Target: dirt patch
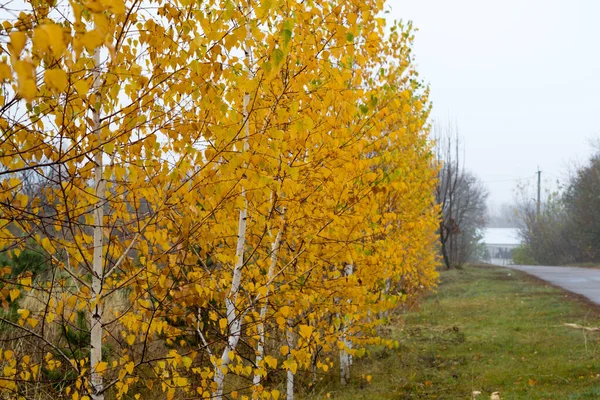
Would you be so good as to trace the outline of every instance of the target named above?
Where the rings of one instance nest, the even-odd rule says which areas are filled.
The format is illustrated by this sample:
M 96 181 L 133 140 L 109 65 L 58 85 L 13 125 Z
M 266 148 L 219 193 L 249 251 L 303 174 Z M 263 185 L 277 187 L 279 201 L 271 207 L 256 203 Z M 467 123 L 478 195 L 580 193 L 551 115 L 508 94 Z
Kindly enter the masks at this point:
M 465 335 L 457 326 L 446 327 L 415 326 L 417 327 L 410 327 L 405 330 L 406 334 L 415 340 L 424 341 L 429 341 L 445 343 L 463 343 L 466 339 Z

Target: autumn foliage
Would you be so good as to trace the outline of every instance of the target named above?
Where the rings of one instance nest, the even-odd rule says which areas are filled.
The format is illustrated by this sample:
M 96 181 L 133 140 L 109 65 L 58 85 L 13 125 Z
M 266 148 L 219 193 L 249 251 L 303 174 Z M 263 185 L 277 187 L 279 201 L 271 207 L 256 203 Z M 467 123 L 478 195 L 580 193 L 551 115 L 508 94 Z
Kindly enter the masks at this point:
M 352 359 L 363 355 L 367 344 L 383 343 L 377 332 L 394 308 L 435 284 L 435 230 L 437 225 L 433 194 L 436 173 L 427 139 L 428 91 L 420 82 L 410 60 L 412 33 L 410 25 L 386 26 L 381 0 L 287 1 L 98 0 L 61 2 L 30 0 L 19 10 L 3 10 L 0 74 L 2 89 L 0 100 L 0 248 L 2 252 L 0 332 L 2 343 L 0 387 L 7 398 L 182 398 L 266 398 L 293 397 L 295 377 L 313 385 L 327 373 L 348 381 Z M 27 256 L 37 261 L 20 268 Z

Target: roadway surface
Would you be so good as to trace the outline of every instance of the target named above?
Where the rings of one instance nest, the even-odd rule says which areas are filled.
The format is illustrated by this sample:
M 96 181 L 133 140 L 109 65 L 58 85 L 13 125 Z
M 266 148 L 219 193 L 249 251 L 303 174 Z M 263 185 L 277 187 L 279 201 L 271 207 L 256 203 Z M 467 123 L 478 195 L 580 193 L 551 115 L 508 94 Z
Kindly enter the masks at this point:
M 575 267 L 541 266 L 505 265 L 503 267 L 522 271 L 558 286 L 571 292 L 579 294 L 584 296 L 596 304 L 600 305 L 600 269 L 581 268 Z

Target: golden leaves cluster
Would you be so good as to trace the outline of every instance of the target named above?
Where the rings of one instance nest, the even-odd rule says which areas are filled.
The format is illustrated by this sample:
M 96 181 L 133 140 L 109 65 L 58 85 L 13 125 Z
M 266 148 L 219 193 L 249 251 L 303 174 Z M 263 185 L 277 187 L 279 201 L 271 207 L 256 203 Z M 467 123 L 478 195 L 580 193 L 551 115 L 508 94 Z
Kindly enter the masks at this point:
M 0 295 L 5 307 L 17 310 L 14 316 L 3 317 L 13 330 L 4 350 L 2 391 L 38 387 L 81 398 L 89 395 L 89 350 L 69 351 L 74 339 L 83 343 L 95 305 L 91 289 L 94 213 L 97 200 L 92 183 L 95 151 L 103 151 L 106 186 L 102 290 L 105 358 L 95 369 L 106 378 L 107 396 L 120 397 L 162 392 L 170 399 L 183 392 L 209 397 L 215 393 L 215 369 L 244 377 L 268 374 L 271 369 L 330 371 L 340 349 L 359 357 L 370 343 L 381 343 L 376 330 L 395 307 L 436 283 L 434 239 L 436 216 L 432 194 L 435 174 L 427 141 L 428 89 L 421 84 L 410 61 L 412 27 L 397 25 L 386 35 L 381 0 L 287 1 L 137 1 L 107 0 L 43 3 L 31 0 L 19 16 L 2 24 L 0 123 L 3 138 L 0 144 L 0 250 L 14 261 L 31 252 L 43 255 L 36 273 L 5 268 Z M 226 366 L 219 359 L 233 328 L 226 311 L 226 298 L 231 289 L 240 210 L 246 206 L 248 214 L 243 273 L 236 302 L 245 348 L 233 351 Z M 279 396 L 277 389 L 257 385 L 247 391 L 245 382 L 235 391 L 242 396 Z M 259 325 L 266 327 L 267 344 L 262 362 L 251 363 L 260 340 Z M 10 348 L 23 334 L 47 351 L 28 354 L 28 347 Z M 53 369 L 73 377 L 66 385 L 51 386 Z M 100 126 L 93 130 L 92 112 L 100 112 Z M 272 245 L 281 232 L 279 247 Z

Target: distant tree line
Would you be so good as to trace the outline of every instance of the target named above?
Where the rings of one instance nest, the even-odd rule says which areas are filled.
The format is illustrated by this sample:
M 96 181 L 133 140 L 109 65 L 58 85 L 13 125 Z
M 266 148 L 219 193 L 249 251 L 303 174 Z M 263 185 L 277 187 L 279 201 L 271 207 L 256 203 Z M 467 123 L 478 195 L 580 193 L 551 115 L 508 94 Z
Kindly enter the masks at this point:
M 515 263 L 527 264 L 554 265 L 573 263 L 600 263 L 600 152 L 597 152 L 586 164 L 576 169 L 571 175 L 563 191 L 549 195 L 548 199 L 540 208 L 539 215 L 534 200 L 522 201 L 518 208 L 519 217 L 522 222 L 520 233 L 524 244 L 515 251 Z
M 517 213 L 515 206 L 512 204 L 507 203 L 503 203 L 498 206 L 496 206 L 488 210 L 486 217 L 486 228 L 516 228 L 519 226 L 519 222 L 516 217 Z

